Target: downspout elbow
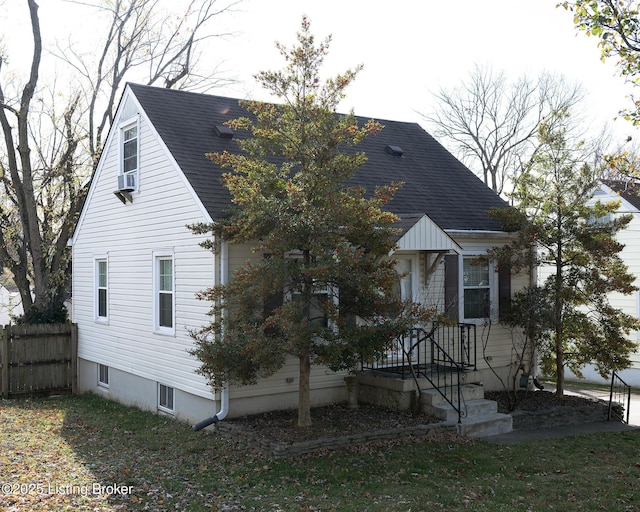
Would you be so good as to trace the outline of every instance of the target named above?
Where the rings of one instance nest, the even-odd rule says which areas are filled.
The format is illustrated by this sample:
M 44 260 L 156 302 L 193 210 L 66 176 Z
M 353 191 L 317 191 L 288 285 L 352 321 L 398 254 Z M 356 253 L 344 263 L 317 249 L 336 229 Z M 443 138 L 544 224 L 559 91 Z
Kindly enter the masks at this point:
M 218 422 L 219 420 L 217 416 L 218 415 L 215 415 L 211 417 L 201 421 L 198 423 L 192 426 L 192 430 L 195 432 L 199 431 L 205 428 L 210 425 Z
M 221 391 L 221 407 L 219 411 L 215 415 L 205 419 L 196 424 L 192 426 L 192 430 L 195 432 L 199 431 L 209 426 L 225 419 L 228 413 L 229 407 L 229 395 L 228 390 L 226 384 Z

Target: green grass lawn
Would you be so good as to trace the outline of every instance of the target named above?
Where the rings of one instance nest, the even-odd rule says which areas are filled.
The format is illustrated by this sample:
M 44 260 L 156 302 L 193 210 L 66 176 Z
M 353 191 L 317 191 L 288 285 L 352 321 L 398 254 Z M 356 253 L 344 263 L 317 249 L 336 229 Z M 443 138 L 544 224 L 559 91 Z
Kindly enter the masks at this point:
M 313 511 L 598 511 L 640 511 L 640 436 L 635 432 L 596 434 L 510 446 L 498 446 L 476 441 L 447 437 L 420 442 L 410 441 L 383 446 L 377 445 L 288 460 L 268 460 L 230 443 L 209 432 L 194 433 L 187 425 L 90 395 L 25 401 L 0 401 L 0 510 L 76 510 L 109 511 L 113 510 L 192 511 L 208 510 Z

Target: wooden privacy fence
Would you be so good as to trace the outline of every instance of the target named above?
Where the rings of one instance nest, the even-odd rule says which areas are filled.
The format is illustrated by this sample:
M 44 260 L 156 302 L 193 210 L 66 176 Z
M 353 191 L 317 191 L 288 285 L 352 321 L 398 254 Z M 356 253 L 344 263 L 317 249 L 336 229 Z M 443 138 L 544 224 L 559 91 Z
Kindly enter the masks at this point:
M 77 325 L 68 323 L 57 324 L 22 325 L 4 326 L 0 346 L 1 388 L 3 398 L 69 393 L 75 393 L 77 389 Z

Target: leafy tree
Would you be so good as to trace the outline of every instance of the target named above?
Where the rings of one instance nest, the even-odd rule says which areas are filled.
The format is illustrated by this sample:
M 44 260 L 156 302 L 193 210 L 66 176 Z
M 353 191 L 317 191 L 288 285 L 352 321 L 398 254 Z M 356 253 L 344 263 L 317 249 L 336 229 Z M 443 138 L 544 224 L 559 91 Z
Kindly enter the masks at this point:
M 400 185 L 392 184 L 368 191 L 346 184 L 366 161 L 365 155 L 350 148 L 383 128 L 373 120 L 360 127 L 354 115 L 336 115 L 335 109 L 360 67 L 322 82 L 318 72 L 329 47 L 330 37 L 317 45 L 305 17 L 293 48 L 276 45 L 287 63 L 283 71 L 261 72 L 256 76 L 260 84 L 282 102 L 278 105 L 251 101 L 241 102 L 250 115 L 228 123 L 236 130 L 246 130 L 251 135 L 237 141 L 243 152 L 209 154 L 214 163 L 231 170 L 223 176 L 235 207 L 226 220 L 193 228 L 200 233 L 212 231 L 229 244 L 253 242 L 255 252 L 265 256 L 237 270 L 227 283 L 204 291 L 201 298 L 213 301 L 211 324 L 192 334 L 196 341 L 193 353 L 202 361 L 201 373 L 219 387 L 226 381 L 245 385 L 276 372 L 290 355 L 299 361 L 298 426 L 311 425 L 309 388 L 312 363 L 326 364 L 333 370 L 354 370 L 360 359 L 380 356 L 392 340 L 432 313 L 415 304 L 402 302 L 394 291 L 399 279 L 389 255 L 394 247 L 391 237 L 397 216 L 383 209 Z
M 562 76 L 542 74 L 534 80 L 525 75 L 510 83 L 503 72 L 497 73 L 487 68 L 475 67 L 468 80 L 451 90 L 441 89 L 436 95 L 438 106 L 434 113 L 424 116 L 436 126 L 433 134 L 451 142 L 463 161 L 482 178 L 485 184 L 500 194 L 517 180 L 517 172 L 533 153 L 536 146 L 536 134 L 540 123 L 554 111 L 572 107 L 582 100 L 583 92 L 579 86 L 568 84 Z
M 558 395 L 564 394 L 564 371 L 566 367 L 579 375 L 584 365 L 592 363 L 604 377 L 612 370 L 620 370 L 630 366 L 629 356 L 637 346 L 625 335 L 640 327 L 638 320 L 611 306 L 607 297 L 613 292 L 628 294 L 637 289 L 633 284 L 634 278 L 620 257 L 623 246 L 615 238 L 617 232 L 627 226 L 631 219 L 629 215 L 613 214 L 619 205 L 617 201 L 606 203 L 590 201 L 599 176 L 599 170 L 585 163 L 584 147 L 570 144 L 563 129 L 552 129 L 547 122 L 541 124 L 538 134 L 540 147 L 522 174 L 513 195 L 517 208 L 493 212 L 509 228 L 520 227 L 516 240 L 503 249 L 496 249 L 492 255 L 502 261 L 509 261 L 514 269 L 530 265 L 539 266 L 543 275 L 549 272 L 540 289 L 526 290 L 513 306 L 522 305 L 521 311 L 513 311 L 513 320 L 525 328 L 528 336 L 535 339 L 543 362 L 543 369 L 548 373 L 555 369 Z M 536 310 L 536 325 L 526 321 L 531 315 L 529 309 L 533 303 Z
M 620 74 L 634 84 L 637 84 L 640 70 L 640 22 L 637 2 L 620 0 L 576 0 L 571 2 L 565 1 L 559 3 L 566 9 L 571 9 L 574 14 L 574 24 L 578 29 L 583 31 L 589 36 L 594 36 L 600 39 L 599 44 L 602 60 L 614 57 L 618 58 L 617 64 Z M 625 112 L 625 117 L 636 125 L 640 123 L 640 100 L 635 99 L 634 108 Z
M 213 8 L 217 0 L 193 0 L 183 15 L 174 19 L 163 9 L 160 0 L 123 0 L 82 4 L 98 11 L 91 16 L 96 23 L 96 46 L 87 52 L 88 43 L 56 49 L 52 54 L 72 69 L 74 86 L 63 85 L 41 69 L 50 54 L 44 54 L 38 7 L 34 0 L 27 0 L 24 4 L 29 11 L 33 49 L 28 75 L 22 83 L 19 73 L 11 74 L 10 60 L 0 53 L 0 202 L 0 262 L 11 271 L 20 294 L 26 322 L 36 323 L 65 320 L 67 314 L 63 304 L 68 292 L 71 260 L 68 244 L 89 188 L 92 175 L 100 155 L 106 132 L 113 119 L 119 95 L 126 80 L 137 80 L 148 84 L 161 83 L 169 87 L 190 87 L 200 85 L 196 49 L 209 22 L 227 8 Z

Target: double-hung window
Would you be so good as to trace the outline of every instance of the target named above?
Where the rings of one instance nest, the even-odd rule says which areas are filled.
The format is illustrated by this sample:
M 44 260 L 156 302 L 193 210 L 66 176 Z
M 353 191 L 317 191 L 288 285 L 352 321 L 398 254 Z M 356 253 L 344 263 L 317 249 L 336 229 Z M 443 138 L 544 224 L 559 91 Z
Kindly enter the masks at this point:
M 506 318 L 511 306 L 511 269 L 509 265 L 498 266 L 476 255 L 461 256 L 456 254 L 445 255 L 444 260 L 445 264 L 444 287 L 445 311 L 451 320 L 458 322 L 481 323 L 489 319 L 493 321 L 501 321 Z
M 124 129 L 123 130 L 123 173 L 132 172 L 138 170 L 138 130 L 137 123 Z
M 329 325 L 327 310 L 327 303 L 329 299 L 329 289 L 326 287 L 314 287 L 314 288 L 311 294 L 309 306 L 309 320 L 318 327 L 325 328 Z M 304 307 L 302 293 L 298 291 L 291 292 L 291 300 L 299 303 L 301 307 Z
M 482 319 L 491 318 L 491 287 L 489 262 L 484 260 L 478 260 L 477 257 L 463 257 L 463 290 L 464 320 Z
M 173 255 L 169 254 L 156 254 L 154 257 L 154 295 L 155 323 L 154 327 L 157 332 L 168 334 L 175 334 L 175 303 L 174 280 L 174 264 Z
M 138 120 L 137 119 L 124 123 L 121 127 L 120 135 L 121 147 L 120 174 L 118 178 L 118 189 L 123 190 L 132 191 L 137 190 L 138 186 L 139 152 L 139 127 Z
M 106 258 L 96 258 L 95 263 L 95 317 L 97 321 L 108 321 L 108 264 Z

